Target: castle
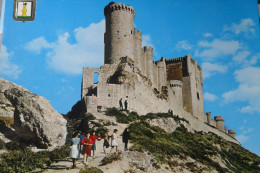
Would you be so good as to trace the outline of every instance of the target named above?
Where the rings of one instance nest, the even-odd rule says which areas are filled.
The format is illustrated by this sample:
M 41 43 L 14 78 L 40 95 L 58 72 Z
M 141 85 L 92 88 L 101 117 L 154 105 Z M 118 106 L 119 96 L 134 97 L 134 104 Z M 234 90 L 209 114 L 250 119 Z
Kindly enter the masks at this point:
M 230 129 L 227 133 L 227 128 L 224 124 L 224 117 L 220 116 L 211 119 L 211 113 L 205 113 L 204 108 L 202 86 L 203 88 L 202 70 L 197 61 L 192 59 L 190 55 L 182 57 L 167 59 L 163 56 L 160 61 L 153 61 L 153 47 L 142 47 L 142 32 L 134 27 L 134 23 L 135 11 L 133 7 L 120 3 L 111 2 L 105 7 L 104 12 L 106 19 L 106 29 L 104 35 L 105 50 L 104 65 L 99 68 L 83 68 L 83 74 L 81 92 L 81 96 L 84 101 L 88 112 L 99 112 L 104 111 L 108 108 L 115 107 L 119 108 L 119 101 L 122 97 L 123 103 L 126 99 L 128 103 L 128 110 L 137 112 L 140 114 L 145 114 L 151 112 L 166 112 L 171 109 L 174 114 L 179 115 L 191 121 L 197 129 L 212 131 L 226 137 L 232 141 L 235 137 L 235 131 Z M 98 73 L 98 83 L 93 83 L 94 73 Z M 215 127 L 218 131 L 214 131 Z

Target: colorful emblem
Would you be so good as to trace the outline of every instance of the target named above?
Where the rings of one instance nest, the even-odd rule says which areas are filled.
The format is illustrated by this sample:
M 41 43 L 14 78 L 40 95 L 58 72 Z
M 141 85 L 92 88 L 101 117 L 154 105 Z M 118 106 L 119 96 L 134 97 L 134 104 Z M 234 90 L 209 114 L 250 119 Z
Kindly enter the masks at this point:
M 21 22 L 31 21 L 35 19 L 36 4 L 36 0 L 14 0 L 14 12 L 13 16 L 16 21 L 23 21 Z

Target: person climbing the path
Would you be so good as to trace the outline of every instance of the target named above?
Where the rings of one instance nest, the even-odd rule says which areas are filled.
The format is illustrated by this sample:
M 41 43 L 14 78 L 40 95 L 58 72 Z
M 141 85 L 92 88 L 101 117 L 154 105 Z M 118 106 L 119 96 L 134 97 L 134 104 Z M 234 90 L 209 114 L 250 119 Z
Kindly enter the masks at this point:
M 124 110 L 123 109 L 122 97 L 119 101 L 120 110 Z
M 127 128 L 126 127 L 123 133 L 123 137 L 122 140 L 124 144 L 125 142 L 125 145 L 124 150 L 127 151 L 128 149 L 128 140 L 130 139 L 130 135 Z
M 71 143 L 70 150 L 71 148 L 70 154 L 70 158 L 72 158 L 73 165 L 72 168 L 76 168 L 76 158 L 77 160 L 80 159 L 80 139 L 79 137 L 80 133 L 76 133 L 73 136 L 72 140 L 71 138 Z
M 127 100 L 126 99 L 124 103 L 125 107 L 125 110 L 127 110 L 128 104 Z
M 80 158 L 82 158 L 81 155 L 85 154 L 83 152 L 83 148 L 82 141 L 84 137 L 83 133 L 81 131 L 79 133 L 81 134 L 79 135 L 80 141 L 80 145 L 79 143 L 80 147 Z
M 110 144 L 109 146 L 109 139 L 110 137 L 106 131 L 104 138 L 103 137 L 104 141 L 103 146 L 104 153 L 106 156 L 107 152 L 106 154 L 106 148 L 109 148 Z
M 96 144 L 96 142 L 95 144 L 96 140 L 100 141 L 101 140 L 100 135 L 99 133 L 97 137 L 95 134 L 95 131 L 93 131 L 91 137 L 90 135 L 91 140 L 92 138 L 93 144 L 91 148 L 92 152 L 93 150 L 93 158 L 95 158 Z
M 111 147 L 110 154 L 112 152 L 115 147 L 116 149 L 116 153 L 118 150 L 117 138 L 117 134 L 118 130 L 116 129 L 114 129 L 114 131 L 112 135 L 111 136 Z
M 88 131 L 86 134 L 86 138 L 85 136 L 82 141 L 84 155 L 83 159 L 84 157 L 84 161 L 83 163 L 87 165 L 88 164 L 88 160 L 91 155 L 91 147 L 93 144 L 93 142 L 91 138 L 90 139 L 90 134 Z

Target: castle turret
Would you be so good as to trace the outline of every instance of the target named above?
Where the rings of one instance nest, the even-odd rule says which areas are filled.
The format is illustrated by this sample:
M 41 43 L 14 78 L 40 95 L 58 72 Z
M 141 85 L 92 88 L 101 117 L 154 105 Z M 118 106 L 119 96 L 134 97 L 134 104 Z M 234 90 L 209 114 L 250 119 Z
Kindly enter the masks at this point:
M 207 118 L 207 123 L 210 124 L 211 124 L 211 112 L 207 112 L 206 114 Z
M 216 128 L 224 132 L 225 131 L 224 126 L 224 117 L 222 116 L 215 116 L 214 118 L 216 122 Z
M 134 60 L 134 22 L 133 22 L 135 14 L 133 7 L 126 5 L 122 3 L 117 3 L 111 2 L 106 6 L 104 10 L 104 14 L 106 18 L 106 29 L 104 37 L 105 47 L 105 64 L 111 64 L 115 62 L 121 58 L 127 56 Z
M 235 130 L 228 130 L 228 134 L 234 138 L 235 138 L 236 133 Z

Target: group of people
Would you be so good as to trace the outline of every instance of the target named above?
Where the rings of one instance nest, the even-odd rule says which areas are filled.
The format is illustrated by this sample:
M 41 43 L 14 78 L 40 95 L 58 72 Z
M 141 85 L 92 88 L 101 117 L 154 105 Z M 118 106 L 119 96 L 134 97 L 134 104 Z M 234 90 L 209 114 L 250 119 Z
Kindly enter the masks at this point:
M 124 110 L 123 108 L 123 104 L 122 97 L 119 101 L 119 104 L 120 110 Z M 126 99 L 124 102 L 125 110 L 128 110 L 127 107 L 128 107 L 128 103 Z
M 111 152 L 115 149 L 117 153 L 118 149 L 117 136 L 118 130 L 114 129 L 112 136 L 107 133 L 105 133 L 103 137 L 102 137 L 99 133 L 97 137 L 94 131 L 93 131 L 91 136 L 89 132 L 86 133 L 85 138 L 80 132 L 74 134 L 72 139 L 71 140 L 71 145 L 70 158 L 72 158 L 73 165 L 72 168 L 76 168 L 76 160 L 80 160 L 80 154 L 83 154 L 83 163 L 87 165 L 88 163 L 89 158 L 91 155 L 91 149 L 93 152 L 93 158 L 95 158 L 96 145 L 96 141 L 99 141 L 103 139 L 103 149 L 105 156 L 107 153 L 106 149 L 110 147 L 111 147 L 110 152 Z M 125 144 L 125 151 L 128 150 L 128 141 L 130 138 L 130 136 L 127 128 L 126 127 L 123 133 L 123 141 Z M 110 141 L 108 140 L 111 139 Z

